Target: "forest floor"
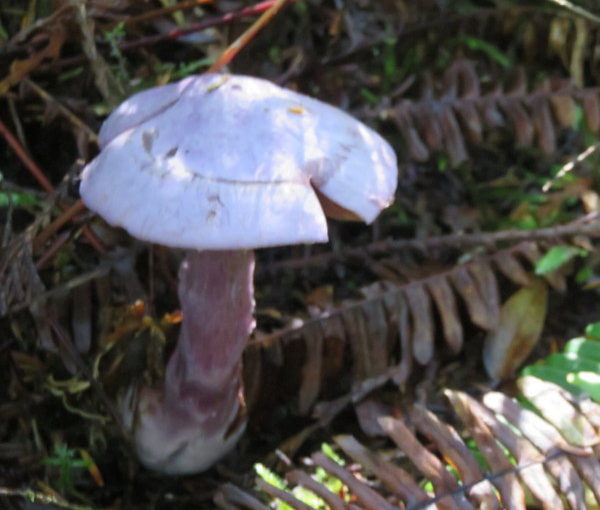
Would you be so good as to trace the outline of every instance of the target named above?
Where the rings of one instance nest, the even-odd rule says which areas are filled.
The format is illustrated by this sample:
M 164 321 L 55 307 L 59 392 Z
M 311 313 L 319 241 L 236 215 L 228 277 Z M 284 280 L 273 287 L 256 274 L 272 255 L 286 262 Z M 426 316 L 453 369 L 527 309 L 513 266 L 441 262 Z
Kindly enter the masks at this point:
M 321 448 L 333 459 L 341 451 L 332 438 L 350 435 L 401 463 L 405 460 L 381 430 L 381 416 L 427 421 L 411 411 L 415 403 L 452 425 L 459 422 L 447 388 L 479 397 L 492 389 L 511 397 L 518 393 L 515 377 L 524 366 L 563 350 L 567 341 L 598 320 L 599 257 L 594 244 L 600 234 L 599 159 L 600 105 L 600 17 L 584 3 L 559 7 L 554 2 L 386 1 L 291 0 L 233 55 L 228 48 L 277 2 L 132 0 L 90 1 L 6 0 L 0 7 L 0 256 L 0 508 L 128 509 L 253 508 L 235 501 L 230 483 L 258 495 L 254 478 L 284 484 L 275 474 L 314 467 L 300 459 Z M 249 422 L 247 431 L 233 452 L 204 474 L 170 478 L 143 468 L 136 459 L 118 409 L 125 390 L 133 381 L 160 381 L 178 334 L 180 319 L 176 277 L 183 252 L 138 241 L 85 208 L 78 193 L 82 168 L 99 153 L 97 134 L 104 119 L 122 101 L 137 92 L 214 69 L 217 62 L 222 71 L 259 77 L 341 108 L 379 132 L 398 153 L 399 181 L 395 202 L 372 224 L 330 221 L 328 244 L 258 249 L 255 281 L 257 326 L 244 353 L 244 378 Z M 325 476 L 318 479 L 347 501 L 368 506 Z M 418 487 L 432 494 L 422 470 L 412 469 Z M 401 507 L 400 500 L 385 492 L 386 501 Z M 352 472 L 361 480 L 369 478 L 356 467 Z M 422 430 L 418 440 L 433 450 Z M 380 484 L 371 481 L 370 488 L 384 494 Z

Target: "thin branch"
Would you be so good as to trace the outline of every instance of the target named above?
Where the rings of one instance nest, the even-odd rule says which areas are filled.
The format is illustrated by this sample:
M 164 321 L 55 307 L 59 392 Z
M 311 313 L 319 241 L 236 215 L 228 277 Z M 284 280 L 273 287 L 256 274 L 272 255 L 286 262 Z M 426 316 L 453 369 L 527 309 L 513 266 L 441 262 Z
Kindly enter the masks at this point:
M 122 20 L 122 21 L 126 26 L 135 24 L 152 19 L 184 10 L 190 9 L 202 5 L 210 4 L 214 3 L 214 0 L 188 0 L 186 1 L 180 2 L 158 9 L 151 10 L 135 16 L 129 16 Z M 109 30 L 119 24 L 119 20 L 108 27 Z
M 221 68 L 227 65 L 271 20 L 284 6 L 289 0 L 276 0 L 247 30 L 230 45 L 210 67 L 207 72 L 212 73 L 218 72 Z
M 25 78 L 24 83 L 33 89 L 35 93 L 39 95 L 43 100 L 55 106 L 71 123 L 85 132 L 90 140 L 97 143 L 98 137 L 96 133 L 78 117 L 59 101 L 37 84 L 31 80 Z
M 537 241 L 584 235 L 592 237 L 600 237 L 600 213 L 594 213 L 567 224 L 539 229 L 525 230 L 511 229 L 494 232 L 472 233 L 464 233 L 435 236 L 424 239 L 406 239 L 400 240 L 390 239 L 376 242 L 365 246 L 347 249 L 339 253 L 329 252 L 302 258 L 286 260 L 270 264 L 267 268 L 262 269 L 262 272 L 273 273 L 286 269 L 297 269 L 312 266 L 322 266 L 332 262 L 356 257 L 361 258 L 378 253 L 411 249 L 423 251 L 448 247 L 457 247 L 479 245 L 494 245 L 505 242 L 515 243 L 525 241 Z
M 57 232 L 65 225 L 85 210 L 85 206 L 81 200 L 78 200 L 68 208 L 64 210 L 63 214 L 61 215 L 45 227 L 43 231 L 38 234 L 33 243 L 33 251 L 37 253 L 45 243 Z
M 92 507 L 73 504 L 61 498 L 60 499 L 56 496 L 36 491 L 32 489 L 13 489 L 4 487 L 0 487 L 0 496 L 15 497 L 21 497 L 29 503 L 37 505 L 51 505 L 57 508 L 68 510 L 92 510 Z
M 578 16 L 593 22 L 596 23 L 600 23 L 600 17 L 588 11 L 582 7 L 575 4 L 567 0 L 547 0 L 551 3 L 553 3 L 566 10 Z
M 589 157 L 600 149 L 600 143 L 598 143 L 588 147 L 586 150 L 581 153 L 575 158 L 564 165 L 561 168 L 553 178 L 548 180 L 543 186 L 542 189 L 543 192 L 547 192 L 551 189 L 552 185 L 567 174 L 575 169 L 575 168 Z
M 27 153 L 21 144 L 4 123 L 1 119 L 0 121 L 0 133 L 30 173 L 37 181 L 44 190 L 49 193 L 54 193 L 54 187 L 39 167 Z
M 50 326 L 55 335 L 56 340 L 60 346 L 82 373 L 90 384 L 94 389 L 122 435 L 128 445 L 130 436 L 122 420 L 119 412 L 111 399 L 106 394 L 100 383 L 93 376 L 91 372 L 81 357 L 71 340 L 58 323 L 51 321 Z
M 175 40 L 187 35 L 199 32 L 208 28 L 231 23 L 242 18 L 254 16 L 264 12 L 271 8 L 275 4 L 276 0 L 267 0 L 251 6 L 219 16 L 210 17 L 185 29 L 175 29 L 165 33 L 145 37 L 134 41 L 124 42 L 118 45 L 119 50 L 123 52 L 133 50 L 138 48 L 151 46 L 164 41 L 171 40 Z M 48 65 L 40 66 L 39 71 L 53 71 L 82 64 L 86 62 L 86 58 L 83 54 L 78 56 L 62 59 Z M 292 2 L 299 0 L 288 0 Z
M 7 127 L 1 119 L 0 122 L 0 133 L 27 169 L 38 182 L 45 191 L 51 194 L 55 192 L 55 188 L 40 168 L 27 153 L 21 144 Z M 106 250 L 103 244 L 87 226 L 84 226 L 82 230 L 83 234 L 98 253 L 105 253 Z M 67 205 L 59 202 L 59 207 L 64 211 L 69 209 Z

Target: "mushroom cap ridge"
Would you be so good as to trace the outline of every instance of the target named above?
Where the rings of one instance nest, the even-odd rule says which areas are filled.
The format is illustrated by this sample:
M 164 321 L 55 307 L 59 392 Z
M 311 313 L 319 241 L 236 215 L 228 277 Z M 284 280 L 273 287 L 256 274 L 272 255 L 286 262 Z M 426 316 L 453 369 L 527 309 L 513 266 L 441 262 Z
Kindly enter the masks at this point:
M 113 225 L 122 226 L 136 238 L 176 247 L 199 249 L 240 249 L 309 242 L 327 241 L 327 226 L 324 212 L 313 187 L 330 200 L 369 222 L 392 201 L 397 181 L 396 157 L 389 144 L 374 131 L 337 108 L 261 79 L 243 76 L 205 74 L 136 94 L 121 104 L 105 122 L 100 132 L 101 153 L 83 170 L 80 191 L 85 204 Z

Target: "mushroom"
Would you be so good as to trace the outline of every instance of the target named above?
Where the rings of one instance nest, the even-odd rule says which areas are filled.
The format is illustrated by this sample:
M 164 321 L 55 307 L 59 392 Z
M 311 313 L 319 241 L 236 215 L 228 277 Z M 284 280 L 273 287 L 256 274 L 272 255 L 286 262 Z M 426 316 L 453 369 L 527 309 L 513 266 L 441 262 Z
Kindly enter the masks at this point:
M 390 146 L 377 133 L 339 109 L 258 78 L 230 75 L 206 74 L 138 93 L 120 105 L 103 124 L 99 136 L 101 152 L 83 171 L 80 191 L 85 204 L 112 225 L 120 226 L 139 239 L 188 250 L 179 272 L 179 297 L 183 314 L 180 337 L 166 368 L 165 382 L 158 388 L 142 387 L 129 393 L 122 410 L 141 462 L 148 467 L 169 474 L 193 473 L 209 467 L 232 448 L 244 429 L 241 369 L 242 352 L 253 327 L 253 248 L 327 241 L 326 216 L 370 222 L 392 201 L 397 181 L 396 157 Z

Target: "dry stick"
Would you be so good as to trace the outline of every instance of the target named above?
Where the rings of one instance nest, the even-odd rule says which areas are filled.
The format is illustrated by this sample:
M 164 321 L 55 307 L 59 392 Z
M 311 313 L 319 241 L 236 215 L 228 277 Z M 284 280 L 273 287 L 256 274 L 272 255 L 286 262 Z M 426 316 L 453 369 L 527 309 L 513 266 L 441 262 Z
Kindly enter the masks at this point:
M 100 383 L 96 380 L 83 360 L 69 337 L 65 333 L 60 326 L 52 321 L 50 326 L 59 344 L 86 378 L 98 395 L 117 426 L 121 434 L 125 439 L 129 439 L 129 435 L 127 430 L 124 425 L 119 412 L 110 398 L 106 394 Z
M 1 119 L 0 121 L 0 132 L 6 141 L 16 154 L 21 161 L 46 192 L 51 193 L 55 192 L 54 187 L 37 165 L 30 157 L 17 139 L 7 127 Z
M 55 189 L 51 182 L 47 178 L 39 167 L 27 153 L 20 143 L 7 127 L 1 119 L 0 121 L 0 133 L 21 161 L 46 192 L 50 193 L 54 193 Z M 91 245 L 100 253 L 105 253 L 106 251 L 102 243 L 86 225 L 82 230 L 83 235 L 87 238 Z M 66 205 L 59 203 L 59 207 L 64 210 L 68 209 Z
M 600 17 L 588 11 L 582 7 L 575 4 L 567 0 L 549 0 L 550 2 L 555 4 L 563 8 L 571 13 L 595 23 L 600 23 Z
M 391 239 L 380 241 L 361 247 L 347 249 L 342 253 L 329 252 L 298 259 L 294 259 L 273 263 L 262 271 L 271 273 L 286 269 L 296 269 L 311 266 L 325 265 L 333 261 L 353 257 L 360 257 L 388 251 L 411 249 L 415 249 L 423 251 L 451 246 L 453 247 L 471 245 L 492 245 L 503 242 L 538 241 L 579 235 L 600 236 L 600 222 L 598 213 L 594 213 L 585 217 L 564 225 L 532 230 L 522 230 L 512 229 L 495 232 L 479 233 L 466 233 L 435 236 L 425 239 L 415 239 L 397 240 Z
M 36 262 L 35 266 L 38 271 L 44 268 L 45 266 L 52 258 L 65 243 L 69 240 L 70 236 L 69 232 L 64 232 L 56 238 L 56 239 L 52 244 Z
M 54 495 L 41 492 L 30 489 L 0 487 L 0 496 L 13 497 L 20 497 L 31 504 L 40 505 L 51 505 L 56 508 L 67 510 L 93 510 L 92 507 L 69 503 L 68 501 L 61 499 Z
M 85 206 L 81 200 L 77 200 L 75 203 L 63 211 L 65 212 L 44 228 L 44 230 L 34 239 L 33 246 L 34 252 L 38 251 L 58 230 L 75 217 L 85 210 Z
M 24 82 L 27 86 L 31 87 L 43 100 L 54 105 L 72 124 L 83 130 L 87 134 L 89 139 L 94 142 L 98 143 L 98 137 L 96 133 L 78 117 L 66 107 L 41 87 L 34 82 L 25 78 Z
M 208 70 L 209 74 L 217 72 L 231 61 L 257 34 L 279 11 L 289 0 L 276 0 L 243 34 L 230 45 L 210 67 Z
M 573 170 L 580 164 L 593 154 L 600 149 L 600 143 L 597 143 L 588 147 L 586 150 L 581 153 L 574 159 L 568 162 L 564 165 L 561 168 L 553 178 L 549 180 L 543 185 L 542 190 L 543 192 L 547 192 L 551 189 L 552 185 L 567 174 Z
M 183 1 L 167 7 L 152 10 L 136 16 L 131 16 L 126 18 L 122 22 L 126 25 L 130 25 L 156 18 L 161 16 L 170 14 L 202 5 L 214 3 L 214 0 L 190 0 L 186 1 Z M 122 21 L 118 21 L 108 27 L 109 30 L 115 27 Z
M 175 29 L 163 34 L 159 34 L 142 38 L 135 41 L 125 42 L 118 45 L 119 51 L 129 51 L 137 48 L 150 46 L 168 40 L 172 40 L 216 26 L 233 22 L 241 18 L 253 16 L 262 13 L 270 8 L 275 4 L 276 0 L 267 0 L 251 6 L 219 16 L 209 18 L 185 29 Z M 41 71 L 56 70 L 85 63 L 87 59 L 83 54 L 78 56 L 59 60 L 53 63 L 37 68 Z M 291 2 L 298 0 L 288 0 Z

